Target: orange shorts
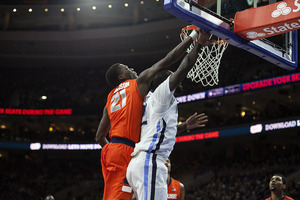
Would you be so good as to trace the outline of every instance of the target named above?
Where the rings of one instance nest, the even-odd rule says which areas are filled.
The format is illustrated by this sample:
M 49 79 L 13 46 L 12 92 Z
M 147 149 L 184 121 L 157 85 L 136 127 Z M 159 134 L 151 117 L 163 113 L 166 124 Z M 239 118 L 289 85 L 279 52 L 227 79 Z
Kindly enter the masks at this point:
M 105 185 L 104 188 L 103 200 L 131 200 L 133 192 L 126 180 L 126 175 L 127 167 L 131 159 L 131 153 L 133 152 L 134 148 L 124 144 L 118 143 L 109 143 L 104 146 L 101 152 L 101 157 L 102 171 Z

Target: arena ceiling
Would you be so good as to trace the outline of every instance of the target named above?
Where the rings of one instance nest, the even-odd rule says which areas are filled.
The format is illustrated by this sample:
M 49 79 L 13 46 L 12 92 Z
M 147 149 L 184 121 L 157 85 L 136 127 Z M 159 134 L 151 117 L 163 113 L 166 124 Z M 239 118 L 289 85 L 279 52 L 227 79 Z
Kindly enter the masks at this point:
M 10 1 L 11 5 L 0 5 L 0 10 L 1 14 L 0 25 L 2 30 L 0 33 L 0 45 L 2 46 L 0 54 L 6 65 L 17 66 L 21 65 L 28 66 L 36 65 L 42 66 L 55 64 L 70 65 L 95 65 L 106 64 L 106 59 L 110 63 L 114 58 L 150 56 L 160 53 L 164 54 L 172 48 L 180 41 L 179 34 L 180 29 L 187 24 L 164 11 L 162 0 L 158 1 L 146 1 L 142 4 L 138 1 L 128 1 L 128 7 L 124 7 L 124 2 L 118 0 L 96 1 L 89 0 L 83 1 L 60 1 L 34 0 L 30 1 L 24 0 L 23 3 L 15 4 Z M 31 13 L 28 9 L 32 9 Z M 108 7 L 110 4 L 112 8 Z

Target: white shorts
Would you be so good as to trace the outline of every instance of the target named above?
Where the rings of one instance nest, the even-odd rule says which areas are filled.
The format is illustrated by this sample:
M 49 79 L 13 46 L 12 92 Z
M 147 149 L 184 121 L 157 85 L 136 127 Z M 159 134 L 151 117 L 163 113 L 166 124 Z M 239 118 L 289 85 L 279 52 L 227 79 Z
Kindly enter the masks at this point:
M 132 158 L 127 168 L 126 178 L 130 185 L 134 191 L 137 200 L 167 200 L 167 179 L 168 173 L 167 168 L 164 163 L 165 163 L 165 159 L 158 155 L 152 153 L 148 153 L 143 151 L 140 151 Z

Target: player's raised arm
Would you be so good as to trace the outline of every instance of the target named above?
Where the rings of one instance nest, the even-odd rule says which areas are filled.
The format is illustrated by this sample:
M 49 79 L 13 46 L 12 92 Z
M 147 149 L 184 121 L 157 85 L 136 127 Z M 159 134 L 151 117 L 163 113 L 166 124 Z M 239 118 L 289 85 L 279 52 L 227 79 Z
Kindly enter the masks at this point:
M 196 30 L 198 31 L 195 30 L 191 33 L 189 37 L 188 37 L 179 44 L 167 54 L 164 58 L 157 62 L 151 67 L 145 70 L 141 73 L 137 79 L 137 82 L 139 90 L 142 96 L 146 95 L 148 91 L 151 82 L 156 73 L 169 67 L 174 63 L 180 59 L 186 54 L 187 49 L 191 44 L 198 37 L 198 33 L 199 29 Z
M 187 74 L 193 66 L 197 60 L 199 51 L 202 46 L 207 46 L 211 44 L 211 41 L 209 40 L 210 34 L 207 32 L 203 30 L 199 29 L 199 32 L 198 41 L 195 45 L 195 46 L 191 51 L 190 53 L 186 55 L 176 71 L 171 75 L 170 80 L 170 89 L 171 91 L 175 90 L 180 83 L 182 81 L 183 81 Z

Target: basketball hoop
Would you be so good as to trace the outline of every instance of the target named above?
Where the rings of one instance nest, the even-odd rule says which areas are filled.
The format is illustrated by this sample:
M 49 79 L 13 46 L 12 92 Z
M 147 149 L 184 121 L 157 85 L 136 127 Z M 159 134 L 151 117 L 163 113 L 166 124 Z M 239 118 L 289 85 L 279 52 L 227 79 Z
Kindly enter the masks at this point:
M 201 82 L 202 85 L 206 87 L 207 86 L 211 86 L 218 85 L 219 80 L 218 78 L 218 74 L 220 62 L 223 54 L 229 43 L 222 39 L 218 38 L 217 38 L 216 42 L 212 43 L 212 45 L 203 47 L 198 54 L 199 55 L 195 64 L 192 69 L 188 72 L 187 77 L 188 78 L 197 83 Z M 183 40 L 187 37 L 188 37 L 191 31 L 197 28 L 196 26 L 192 25 L 183 28 L 180 35 L 181 40 Z M 193 42 L 190 47 L 187 50 L 187 52 L 190 52 L 194 46 Z

